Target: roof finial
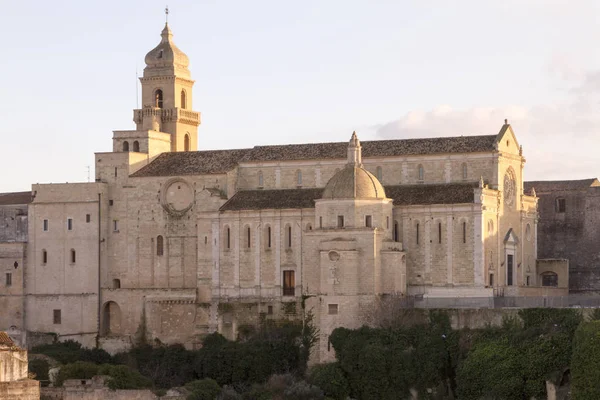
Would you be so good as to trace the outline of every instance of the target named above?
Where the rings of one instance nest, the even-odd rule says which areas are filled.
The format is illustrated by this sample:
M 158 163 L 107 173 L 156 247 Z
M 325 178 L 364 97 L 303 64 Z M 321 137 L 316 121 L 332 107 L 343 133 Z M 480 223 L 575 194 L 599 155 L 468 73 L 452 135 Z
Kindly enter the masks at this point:
M 504 124 L 507 125 L 508 124 L 508 120 L 506 119 L 504 119 Z
M 168 18 L 169 12 L 168 5 L 167 5 L 164 11 L 165 11 L 165 18 L 167 24 L 168 22 Z

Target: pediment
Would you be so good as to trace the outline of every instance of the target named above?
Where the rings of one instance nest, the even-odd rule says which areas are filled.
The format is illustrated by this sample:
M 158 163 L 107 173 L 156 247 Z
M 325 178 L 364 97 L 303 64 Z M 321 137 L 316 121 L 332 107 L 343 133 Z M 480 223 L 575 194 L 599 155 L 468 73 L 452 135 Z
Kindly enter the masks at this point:
M 519 240 L 517 236 L 512 228 L 510 228 L 505 236 L 504 241 L 505 244 L 518 244 L 519 242 Z

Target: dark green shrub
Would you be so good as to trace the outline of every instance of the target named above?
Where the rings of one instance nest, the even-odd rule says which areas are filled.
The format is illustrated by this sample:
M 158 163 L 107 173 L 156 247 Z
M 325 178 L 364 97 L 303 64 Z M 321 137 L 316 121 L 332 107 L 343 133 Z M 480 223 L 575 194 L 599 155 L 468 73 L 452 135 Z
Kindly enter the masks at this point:
M 99 366 L 93 363 L 87 362 L 79 361 L 72 363 L 61 366 L 55 382 L 56 386 L 62 386 L 65 380 L 70 379 L 91 379 L 93 376 L 98 375 Z
M 192 393 L 186 398 L 189 400 L 214 400 L 221 393 L 221 389 L 217 382 L 211 379 L 208 378 L 200 380 L 196 380 L 188 383 L 184 386 Z
M 593 400 L 600 399 L 600 321 L 583 322 L 576 331 L 573 342 L 573 351 L 571 363 L 571 394 L 573 400 Z
M 336 400 L 344 400 L 350 395 L 350 388 L 349 383 L 338 362 L 335 363 L 321 364 L 312 367 L 309 372 L 309 382 L 323 390 L 324 394 L 329 397 Z
M 69 340 L 46 345 L 36 346 L 31 350 L 31 353 L 36 354 L 43 354 L 48 356 L 63 364 L 69 364 L 78 361 L 84 361 L 98 364 L 113 363 L 113 359 L 105 350 L 93 348 L 93 349 L 84 348 L 80 343 L 72 340 Z
M 109 388 L 113 390 L 120 389 L 139 389 L 152 387 L 152 381 L 140 374 L 137 370 L 133 370 L 124 365 L 116 365 L 104 364 L 106 365 L 101 365 L 98 371 L 98 375 L 108 375 L 109 377 L 107 384 Z
M 35 374 L 35 379 L 42 382 L 42 386 L 47 386 L 49 383 L 49 376 L 48 374 L 50 366 L 46 360 L 42 359 L 30 359 L 28 363 L 28 367 L 30 372 Z
M 182 345 L 163 346 L 154 348 L 148 345 L 133 348 L 129 352 L 117 354 L 114 359 L 119 363 L 124 364 L 133 369 L 137 369 L 142 375 L 152 380 L 157 387 L 162 388 L 167 388 L 180 386 L 197 378 L 194 369 L 194 365 L 195 352 L 186 350 Z
M 502 340 L 482 342 L 477 344 L 458 368 L 457 377 L 457 387 L 458 397 L 462 400 L 478 400 L 484 398 L 488 399 L 517 400 L 523 399 L 524 385 L 522 362 L 522 357 L 520 351 L 509 344 L 507 340 Z

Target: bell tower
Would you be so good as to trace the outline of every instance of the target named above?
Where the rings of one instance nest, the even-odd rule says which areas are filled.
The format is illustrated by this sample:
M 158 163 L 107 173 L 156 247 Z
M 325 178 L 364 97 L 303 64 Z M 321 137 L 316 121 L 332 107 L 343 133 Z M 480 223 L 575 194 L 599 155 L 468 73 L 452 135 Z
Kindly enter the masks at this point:
M 192 111 L 193 99 L 192 90 L 194 82 L 189 71 L 189 58 L 173 43 L 173 34 L 167 22 L 161 33 L 161 42 L 145 56 L 146 65 L 143 75 L 140 79 L 142 90 L 142 108 L 134 110 L 134 119 L 137 131 L 156 131 L 170 134 L 170 151 L 196 151 L 198 146 L 197 139 L 197 130 L 200 123 L 200 112 Z

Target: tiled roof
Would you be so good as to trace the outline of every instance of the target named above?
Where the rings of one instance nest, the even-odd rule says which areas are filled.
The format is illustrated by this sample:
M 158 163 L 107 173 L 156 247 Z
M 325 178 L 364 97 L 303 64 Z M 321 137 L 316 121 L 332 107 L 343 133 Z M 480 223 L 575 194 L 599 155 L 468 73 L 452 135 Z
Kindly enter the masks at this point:
M 15 346 L 14 342 L 12 340 L 5 331 L 0 331 L 0 346 L 6 346 L 11 347 Z
M 15 205 L 28 204 L 32 202 L 32 193 L 29 191 L 25 192 L 18 192 L 4 193 L 0 193 L 0 205 Z
M 524 182 L 524 189 L 525 193 L 530 194 L 531 188 L 535 188 L 536 193 L 540 193 L 558 191 L 580 190 L 584 190 L 590 187 L 595 187 L 600 186 L 600 183 L 597 178 L 588 178 L 590 179 L 574 180 L 552 181 L 530 181 Z
M 335 159 L 346 159 L 348 142 L 332 142 L 330 143 L 294 144 L 286 145 L 258 146 L 248 149 L 163 153 L 147 166 L 134 173 L 132 177 L 208 174 L 224 173 L 240 162 L 254 162 Z M 363 158 L 408 155 L 455 153 L 490 152 L 495 150 L 497 135 L 469 136 L 411 139 L 367 141 L 361 142 Z
M 135 172 L 131 177 L 163 176 L 186 175 L 217 174 L 222 174 L 232 170 L 250 149 L 238 149 L 236 150 L 218 150 L 191 152 L 183 152 L 163 153 L 160 155 L 148 165 Z
M 285 209 L 314 208 L 314 200 L 321 199 L 323 188 L 311 188 L 309 189 L 287 189 L 265 190 L 243 190 L 238 192 L 219 209 L 223 211 L 254 210 L 267 209 Z M 473 190 L 477 187 L 477 183 L 466 183 L 464 184 L 433 184 L 386 186 L 385 191 L 388 198 L 393 198 L 393 205 L 417 205 L 440 204 L 461 204 L 474 202 L 474 194 Z

